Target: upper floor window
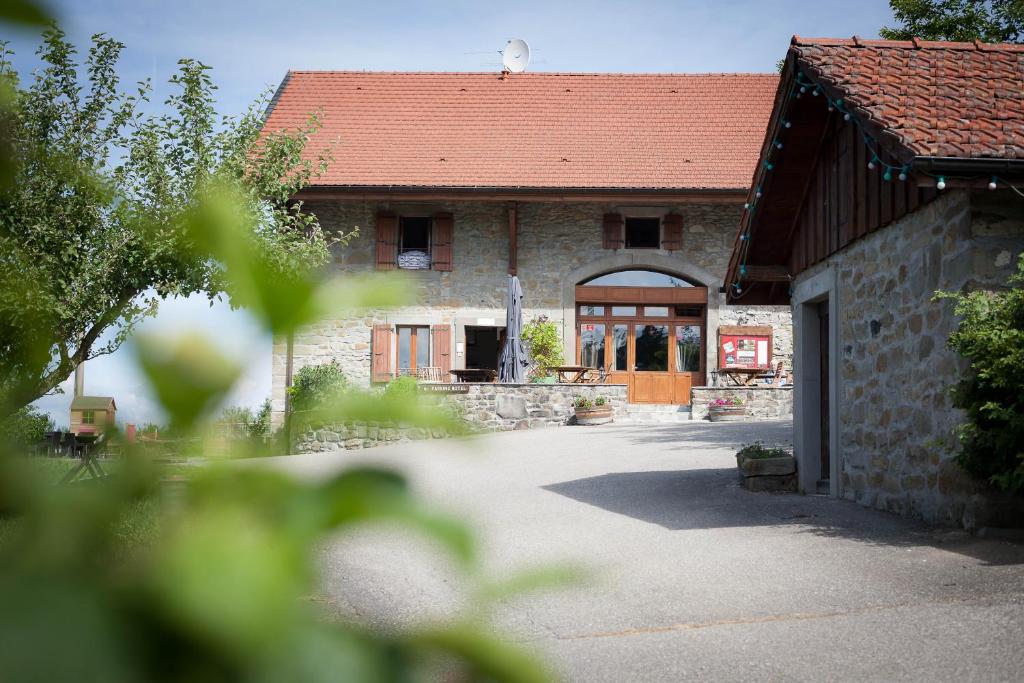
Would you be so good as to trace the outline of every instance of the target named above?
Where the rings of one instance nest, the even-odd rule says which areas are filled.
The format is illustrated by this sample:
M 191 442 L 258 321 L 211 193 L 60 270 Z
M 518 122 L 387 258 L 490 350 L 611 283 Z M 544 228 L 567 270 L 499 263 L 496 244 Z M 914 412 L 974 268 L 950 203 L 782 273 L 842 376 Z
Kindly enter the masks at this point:
M 399 218 L 398 253 L 398 267 L 404 269 L 429 269 L 431 265 L 431 243 L 432 219 L 428 217 L 404 217 Z
M 631 248 L 660 249 L 660 218 L 643 218 L 625 217 L 625 248 Z

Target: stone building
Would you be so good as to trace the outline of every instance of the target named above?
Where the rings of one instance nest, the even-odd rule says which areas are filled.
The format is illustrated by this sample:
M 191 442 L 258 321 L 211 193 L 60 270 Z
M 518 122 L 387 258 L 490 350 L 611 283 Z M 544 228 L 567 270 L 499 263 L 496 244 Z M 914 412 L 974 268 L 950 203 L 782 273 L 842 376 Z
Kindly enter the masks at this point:
M 610 383 L 627 384 L 630 401 L 687 406 L 691 387 L 705 384 L 718 362 L 715 334 L 720 324 L 773 326 L 773 358 L 788 365 L 792 346 L 789 309 L 726 305 L 722 280 L 778 79 L 776 75 L 714 75 L 289 72 L 267 112 L 265 131 L 296 127 L 318 110 L 323 123 L 306 148 L 312 153 L 336 139 L 331 167 L 297 196 L 328 231 L 359 234 L 334 256 L 340 271 L 400 270 L 409 284 L 410 304 L 397 310 L 370 311 L 359 317 L 325 320 L 274 346 L 273 409 L 280 417 L 291 376 L 302 365 L 338 360 L 354 383 L 382 382 L 402 373 L 448 380 L 450 369 L 496 368 L 504 333 L 506 276 L 517 273 L 525 292 L 524 319 L 545 316 L 559 325 L 567 361 L 605 369 Z
M 951 406 L 948 389 L 961 378 L 966 365 L 944 345 L 957 324 L 950 301 L 933 301 L 934 291 L 1003 287 L 1024 247 L 1024 198 L 1012 188 L 1024 179 L 1024 46 L 915 41 L 803 40 L 795 37 L 788 53 L 753 183 L 726 276 L 730 304 L 792 305 L 795 343 L 794 439 L 801 487 L 855 500 L 864 505 L 939 522 L 965 524 L 1000 522 L 998 495 L 968 478 L 955 462 L 955 427 L 964 416 Z

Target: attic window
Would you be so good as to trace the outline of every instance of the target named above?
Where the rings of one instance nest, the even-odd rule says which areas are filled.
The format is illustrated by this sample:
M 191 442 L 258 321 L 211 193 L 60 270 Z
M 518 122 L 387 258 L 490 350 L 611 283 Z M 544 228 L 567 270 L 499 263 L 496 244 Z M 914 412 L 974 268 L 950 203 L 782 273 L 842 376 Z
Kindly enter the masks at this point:
M 431 238 L 431 217 L 401 217 L 399 225 L 398 266 L 404 269 L 429 269 L 431 261 L 430 256 Z
M 626 217 L 625 222 L 625 248 L 656 249 L 660 247 L 660 218 L 634 218 Z

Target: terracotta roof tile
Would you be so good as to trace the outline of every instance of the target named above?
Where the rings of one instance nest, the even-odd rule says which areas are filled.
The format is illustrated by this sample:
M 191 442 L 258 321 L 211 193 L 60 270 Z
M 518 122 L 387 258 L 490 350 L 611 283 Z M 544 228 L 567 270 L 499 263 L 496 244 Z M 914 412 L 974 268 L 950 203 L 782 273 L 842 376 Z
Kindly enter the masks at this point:
M 808 75 L 842 92 L 847 105 L 881 126 L 916 156 L 929 157 L 1004 158 L 1015 159 L 1024 158 L 1024 45 L 928 41 L 890 41 L 853 39 L 804 39 L 794 35 L 791 50 L 796 53 L 798 64 Z
M 292 72 L 288 74 L 270 106 L 264 130 L 291 129 L 303 123 L 314 110 L 322 113 L 322 127 L 306 148 L 313 155 L 331 141 L 338 141 L 333 153 L 336 162 L 314 184 L 324 186 L 476 187 L 514 188 L 745 189 L 757 159 L 778 81 L 775 74 L 588 74 L 524 73 L 503 77 L 496 73 Z

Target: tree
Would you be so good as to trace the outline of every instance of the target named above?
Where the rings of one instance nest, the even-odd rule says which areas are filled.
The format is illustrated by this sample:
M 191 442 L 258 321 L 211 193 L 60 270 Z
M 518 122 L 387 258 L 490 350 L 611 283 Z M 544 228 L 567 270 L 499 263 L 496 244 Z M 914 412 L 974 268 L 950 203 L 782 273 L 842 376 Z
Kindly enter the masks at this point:
M 45 432 L 54 430 L 54 423 L 50 417 L 31 406 L 26 406 L 9 415 L 0 422 L 0 442 L 16 447 L 33 446 L 43 439 Z
M 316 219 L 289 198 L 327 165 L 330 150 L 322 150 L 313 161 L 302 157 L 307 138 L 318 127 L 315 116 L 300 130 L 261 135 L 261 99 L 239 117 L 221 116 L 215 111 L 209 66 L 184 58 L 170 81 L 175 89 L 161 114 L 144 114 L 151 86 L 144 81 L 132 93 L 121 89 L 116 67 L 123 45 L 103 35 L 95 35 L 84 63 L 76 63 L 76 51 L 59 28 L 46 29 L 38 53 L 44 65 L 24 88 L 13 69 L 6 44 L 0 44 L 0 87 L 6 94 L 7 155 L 13 162 L 13 181 L 0 185 L 0 318 L 0 417 L 55 389 L 83 361 L 115 351 L 141 320 L 154 314 L 161 298 L 204 293 L 211 298 L 234 295 L 224 278 L 224 264 L 212 258 L 194 229 L 198 213 L 218 210 L 217 196 L 232 197 L 220 210 L 251 238 L 251 247 L 273 280 L 294 278 L 327 262 L 327 243 Z
M 879 33 L 882 38 L 893 40 L 908 40 L 915 37 L 931 40 L 966 41 L 979 40 L 986 42 L 1024 42 L 1024 0 L 889 0 L 899 26 L 882 28 Z
M 547 375 L 550 368 L 561 365 L 563 357 L 558 325 L 542 316 L 532 320 L 523 327 L 522 334 L 522 339 L 526 343 L 532 364 L 531 374 L 536 377 L 542 377 Z

